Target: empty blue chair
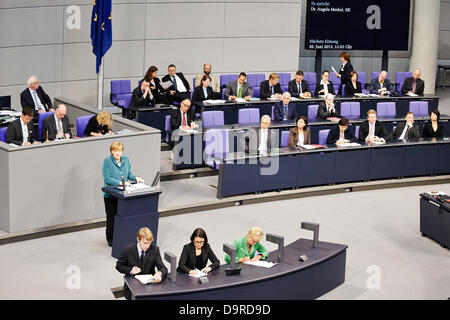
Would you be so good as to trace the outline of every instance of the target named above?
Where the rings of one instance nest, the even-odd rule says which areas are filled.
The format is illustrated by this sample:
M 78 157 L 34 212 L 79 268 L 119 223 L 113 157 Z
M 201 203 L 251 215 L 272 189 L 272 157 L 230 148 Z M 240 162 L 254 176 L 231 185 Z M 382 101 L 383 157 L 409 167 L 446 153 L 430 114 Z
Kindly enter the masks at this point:
M 39 140 L 41 140 L 42 134 L 42 128 L 44 119 L 48 117 L 49 116 L 54 114 L 54 112 L 47 112 L 39 114 L 39 120 L 38 125 L 39 135 L 38 133 Z
M 3 127 L 1 128 L 0 129 L 0 141 L 7 143 L 6 142 L 6 135 L 7 127 Z
M 169 137 L 170 127 L 171 129 L 170 125 L 171 115 L 166 115 L 165 120 L 165 139 L 166 143 L 169 143 Z
M 334 87 L 336 93 L 337 93 L 341 84 L 341 80 L 340 78 L 336 76 L 334 72 L 330 72 L 329 82 L 330 80 L 333 84 L 333 88 Z
M 319 105 L 309 105 L 308 108 L 308 121 L 312 121 L 316 120 L 317 116 L 318 110 Z
M 411 101 L 409 105 L 409 111 L 415 113 L 413 114 L 417 117 L 424 117 L 428 115 L 428 102 L 426 101 Z
M 118 103 L 119 100 L 125 100 L 124 96 L 125 94 L 129 94 L 131 93 L 131 89 L 130 80 L 112 80 L 110 84 L 111 88 L 110 99 L 111 103 L 116 106 L 119 106 Z
M 92 117 L 96 115 L 89 115 L 87 116 L 82 116 L 77 118 L 76 120 L 77 132 L 77 136 L 80 137 L 85 137 L 84 132 L 87 125 L 87 124 Z
M 313 86 L 315 86 L 317 83 L 317 74 L 314 72 L 304 72 L 304 76 L 303 79 L 307 82 L 310 87 Z
M 290 131 L 288 130 L 284 130 L 286 131 L 282 131 L 280 147 L 287 147 L 287 146 L 289 142 L 289 137 Z
M 260 87 L 259 85 L 255 87 L 253 87 L 253 97 L 259 97 L 260 95 Z
M 395 102 L 380 102 L 382 103 L 377 103 L 376 109 L 377 113 L 377 116 L 381 118 L 395 118 L 396 116 L 396 106 Z
M 246 80 L 250 85 L 251 87 L 256 88 L 254 87 L 259 87 L 261 82 L 265 80 L 265 74 L 247 74 L 247 78 Z
M 326 145 L 326 143 L 329 131 L 331 130 L 329 129 L 323 129 L 325 130 L 320 130 L 319 133 L 319 145 Z
M 259 123 L 260 121 L 260 110 L 257 108 L 246 108 L 244 109 L 240 109 L 238 113 L 238 123 L 241 124 Z
M 291 74 L 289 73 L 279 73 L 280 79 L 280 85 L 283 92 L 286 91 L 288 91 L 288 84 L 291 79 Z
M 356 126 L 355 129 L 355 134 L 354 135 L 357 140 L 359 137 L 359 132 L 360 126 Z
M 372 72 L 372 80 L 378 78 L 380 72 Z M 386 79 L 389 79 L 389 72 L 387 72 L 387 76 Z
M 396 75 L 396 87 L 398 92 L 401 92 L 401 89 L 406 78 L 411 77 L 412 77 L 412 72 L 397 72 Z
M 218 171 L 220 168 L 221 161 L 217 159 L 212 159 L 217 155 L 226 155 L 229 149 L 229 145 L 228 130 L 224 129 L 208 129 L 205 133 L 205 145 L 204 154 L 205 164 L 210 167 Z
M 206 111 L 202 113 L 202 127 L 204 128 L 208 128 L 222 126 L 224 125 L 224 111 Z
M 359 71 L 358 73 L 357 71 L 358 77 L 358 81 L 360 82 L 363 89 L 366 87 L 367 80 L 366 77 L 366 72 Z
M 360 117 L 360 102 L 342 102 L 341 105 L 341 116 L 346 117 L 352 119 L 356 119 Z

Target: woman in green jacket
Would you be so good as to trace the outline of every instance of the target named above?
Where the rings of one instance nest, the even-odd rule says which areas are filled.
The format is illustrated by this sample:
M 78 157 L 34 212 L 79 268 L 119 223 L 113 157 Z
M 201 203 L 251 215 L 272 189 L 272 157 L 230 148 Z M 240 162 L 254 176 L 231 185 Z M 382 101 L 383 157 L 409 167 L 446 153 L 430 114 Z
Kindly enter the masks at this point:
M 124 177 L 125 185 L 130 185 L 129 181 L 135 181 L 138 183 L 144 183 L 144 180 L 136 176 L 131 172 L 131 168 L 129 158 L 123 155 L 124 145 L 118 141 L 114 141 L 110 147 L 110 156 L 104 159 L 102 171 L 103 170 L 104 186 L 117 186 L 122 185 L 122 177 Z M 114 226 L 114 219 L 117 212 L 118 201 L 108 193 L 104 192 L 104 197 L 105 209 L 107 218 L 106 229 L 106 238 L 109 246 L 112 246 Z
M 250 261 L 256 261 L 267 258 L 268 252 L 260 243 L 264 235 L 263 230 L 259 227 L 252 227 L 246 236 L 237 240 L 233 241 L 232 246 L 237 249 L 236 260 L 238 263 Z M 231 260 L 230 255 L 226 254 L 225 259 L 226 263 L 230 263 Z

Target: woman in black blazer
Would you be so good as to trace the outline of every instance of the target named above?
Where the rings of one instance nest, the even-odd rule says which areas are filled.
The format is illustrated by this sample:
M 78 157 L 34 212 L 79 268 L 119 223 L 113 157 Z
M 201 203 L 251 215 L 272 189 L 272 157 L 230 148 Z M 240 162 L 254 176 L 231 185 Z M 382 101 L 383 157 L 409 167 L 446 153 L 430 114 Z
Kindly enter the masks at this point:
M 210 84 L 212 80 L 210 76 L 208 75 L 204 75 L 199 86 L 196 87 L 193 93 L 192 97 L 192 101 L 195 106 L 196 110 L 196 113 L 201 113 L 201 109 L 203 105 L 203 101 L 213 99 L 213 90 L 210 85 Z
M 436 109 L 437 110 L 433 110 L 430 114 L 430 121 L 425 123 L 423 130 L 423 138 L 444 138 L 445 136 L 445 127 L 443 123 L 439 123 L 440 116 L 440 112 Z
M 358 80 L 357 82 L 358 76 L 358 75 L 356 71 L 351 71 L 350 76 L 351 74 L 351 81 L 346 84 L 344 91 L 345 96 L 350 97 L 354 96 L 355 93 L 362 93 L 362 86 L 360 82 Z
M 206 232 L 202 228 L 198 228 L 191 234 L 191 242 L 183 247 L 183 250 L 178 264 L 177 271 L 182 272 L 188 274 L 192 274 L 194 275 L 198 273 L 195 269 L 199 270 L 202 272 L 207 273 L 220 267 L 220 262 L 215 255 L 208 243 Z M 207 265 L 209 259 L 211 263 L 208 267 Z
M 340 72 L 335 75 L 341 79 L 341 85 L 338 92 L 338 95 L 342 95 L 342 85 L 347 85 L 351 81 L 351 77 L 350 73 L 354 70 L 352 65 L 350 61 L 350 54 L 346 52 L 344 52 L 340 54 L 340 59 L 342 63 L 342 65 L 339 71 Z
M 164 89 L 162 88 L 160 79 L 156 76 L 158 76 L 158 68 L 155 66 L 150 66 L 144 77 L 149 83 L 150 81 L 150 89 L 153 96 L 155 100 L 154 100 L 156 104 L 167 104 L 167 98 Z
M 351 131 L 348 127 L 349 127 L 349 120 L 344 117 L 339 121 L 338 126 L 336 126 L 330 130 L 327 139 L 326 144 L 340 144 L 352 142 L 356 141 Z

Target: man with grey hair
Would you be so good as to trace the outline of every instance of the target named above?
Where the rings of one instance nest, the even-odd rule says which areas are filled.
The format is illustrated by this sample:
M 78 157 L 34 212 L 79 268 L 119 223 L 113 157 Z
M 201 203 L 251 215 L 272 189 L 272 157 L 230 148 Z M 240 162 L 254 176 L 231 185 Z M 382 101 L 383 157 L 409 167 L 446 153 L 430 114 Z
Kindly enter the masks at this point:
M 54 111 L 51 99 L 50 98 L 39 84 L 39 81 L 36 76 L 30 76 L 27 81 L 28 88 L 23 91 L 20 95 L 21 104 L 22 108 L 26 107 L 30 107 L 34 109 L 34 121 L 38 120 L 38 114 L 46 112 L 50 112 Z
M 413 95 L 411 94 L 422 96 L 424 95 L 424 89 L 425 85 L 423 80 L 419 77 L 421 77 L 421 70 L 419 69 L 415 69 L 413 73 L 413 77 L 410 77 L 406 78 L 403 84 L 401 91 L 403 95 Z
M 294 104 L 290 103 L 291 98 L 291 94 L 287 91 L 282 94 L 282 101 L 277 102 L 274 106 L 274 120 L 277 121 L 296 120 L 297 116 L 296 108 Z
M 370 93 L 372 94 L 387 95 L 395 92 L 394 88 L 392 84 L 387 77 L 388 73 L 384 70 L 382 70 L 379 74 L 379 76 L 371 81 L 370 88 Z
M 318 109 L 317 118 L 319 120 L 324 120 L 331 117 L 335 117 L 339 118 L 340 117 L 338 112 L 336 109 L 334 102 L 334 96 L 330 93 L 328 93 L 325 98 L 325 101 L 320 102 Z
M 69 119 L 66 115 L 67 112 L 65 104 L 61 104 L 56 107 L 54 114 L 49 116 L 44 119 L 42 128 L 41 137 L 41 141 L 50 141 L 58 139 L 68 139 L 72 138 L 70 127 Z
M 261 119 L 260 126 L 259 128 L 251 128 L 242 136 L 241 141 L 242 149 L 247 153 L 251 155 L 267 155 L 272 149 L 280 147 L 279 146 L 277 131 L 269 128 L 271 123 L 271 118 L 267 115 L 263 115 Z

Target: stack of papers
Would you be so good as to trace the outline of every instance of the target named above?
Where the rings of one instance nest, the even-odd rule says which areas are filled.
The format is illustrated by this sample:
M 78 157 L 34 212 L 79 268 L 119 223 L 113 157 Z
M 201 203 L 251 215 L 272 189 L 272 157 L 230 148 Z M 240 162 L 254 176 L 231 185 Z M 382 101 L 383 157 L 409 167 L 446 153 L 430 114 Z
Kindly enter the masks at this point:
M 195 278 L 199 278 L 207 276 L 207 273 L 201 272 L 200 270 L 196 269 L 193 270 L 197 271 L 197 274 L 193 275 L 195 274 L 190 274 L 188 275 Z
M 261 261 L 248 261 L 243 263 L 247 264 L 260 267 L 269 268 L 273 267 L 276 264 L 272 262 L 263 261 L 259 260 Z
M 380 97 L 380 95 L 376 94 L 369 94 L 370 97 Z
M 149 188 L 151 188 L 152 187 L 148 185 L 143 183 L 135 183 L 137 184 L 133 184 L 130 186 L 125 186 L 125 191 L 129 192 L 141 190 Z M 123 190 L 123 187 L 121 186 L 117 186 L 117 189 L 122 190 Z
M 301 147 L 307 150 L 310 150 L 318 148 L 312 145 L 302 145 Z
M 243 98 L 236 98 L 235 101 L 239 103 L 243 103 L 247 101 Z
M 345 147 L 354 147 L 361 146 L 360 144 L 356 143 L 345 143 L 341 144 L 338 144 L 338 146 Z
M 204 100 L 203 103 L 210 104 L 221 104 L 227 102 L 224 100 L 214 100 L 208 99 L 210 100 Z
M 412 93 L 406 93 L 406 95 L 413 97 L 417 97 L 419 95 Z
M 161 82 L 161 85 L 164 90 L 165 90 L 172 86 L 173 85 L 172 81 L 168 81 L 164 82 Z
M 135 275 L 135 278 L 141 282 L 142 284 L 146 284 L 155 282 L 155 277 L 152 275 Z

